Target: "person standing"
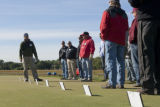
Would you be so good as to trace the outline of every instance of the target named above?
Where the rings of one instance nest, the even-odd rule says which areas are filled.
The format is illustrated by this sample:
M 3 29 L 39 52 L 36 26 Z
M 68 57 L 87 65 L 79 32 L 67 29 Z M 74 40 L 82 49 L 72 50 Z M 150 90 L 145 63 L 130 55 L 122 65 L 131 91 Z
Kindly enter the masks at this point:
M 135 8 L 138 8 L 137 12 L 138 28 L 138 53 L 139 59 L 140 73 L 142 89 L 137 91 L 143 94 L 147 94 L 152 95 L 156 94 L 160 95 L 160 16 L 159 12 L 160 8 L 159 4 L 160 2 L 159 0 L 128 0 L 131 5 Z M 157 91 L 157 93 L 154 93 L 155 88 Z
M 76 58 L 77 48 L 74 47 L 70 41 L 68 43 L 68 48 L 66 52 L 67 63 L 68 67 L 68 71 L 69 75 L 68 79 L 71 80 L 71 79 L 76 80 Z
M 138 27 L 137 14 L 136 16 L 137 12 L 137 10 L 138 9 L 134 8 L 132 13 L 135 18 L 132 23 L 131 27 L 129 31 L 129 40 L 131 51 L 131 59 L 133 66 L 134 71 L 136 76 L 136 85 L 133 86 L 138 87 L 142 86 L 140 84 L 140 76 L 139 65 L 138 56 L 138 52 L 137 37 L 137 30 L 138 32 L 137 25 Z
M 63 75 L 62 80 L 65 79 L 63 80 L 68 79 L 68 71 L 67 62 L 66 55 L 66 51 L 68 47 L 64 45 L 66 44 L 65 43 L 63 40 L 61 44 L 62 46 L 62 47 L 59 52 L 59 59 L 62 65 L 62 67 Z
M 81 34 L 79 37 L 79 44 L 77 50 L 77 65 L 80 75 L 80 80 L 84 79 L 84 73 L 82 69 L 82 63 L 81 59 L 79 59 L 80 50 L 81 44 L 83 40 L 83 36 Z
M 109 1 L 109 5 L 110 5 L 108 9 L 104 11 L 102 18 L 100 27 L 101 37 L 103 41 L 105 41 L 105 68 L 109 74 L 109 84 L 102 88 L 107 88 L 105 89 L 111 88 L 115 89 L 118 82 L 118 88 L 124 88 L 125 74 L 125 57 L 124 59 L 126 40 L 126 36 L 128 29 L 128 18 L 124 10 L 121 9 L 121 6 L 119 0 L 111 0 Z
M 29 38 L 29 37 L 28 33 L 25 33 L 24 36 L 24 41 L 20 44 L 20 48 L 19 52 L 20 62 L 23 62 L 24 72 L 25 83 L 26 81 L 27 83 L 29 78 L 28 75 L 28 69 L 30 66 L 33 76 L 34 80 L 40 81 L 44 81 L 38 77 L 38 74 L 36 68 L 35 62 L 38 62 L 39 61 L 38 58 L 37 52 L 34 44 Z M 34 60 L 33 56 L 34 54 L 35 58 Z
M 104 74 L 104 80 L 105 82 L 108 78 L 108 74 L 105 69 L 105 42 L 102 40 L 101 40 L 99 50 L 100 57 L 101 59 L 102 67 Z M 101 38 L 101 34 L 100 37 Z
M 84 72 L 85 75 L 83 80 L 81 81 L 92 81 L 92 62 L 93 56 L 95 49 L 94 42 L 88 32 L 85 32 L 81 35 L 83 35 L 83 41 L 81 45 L 80 52 L 80 56 L 79 54 L 80 58 L 78 58 L 82 60 L 82 68 Z

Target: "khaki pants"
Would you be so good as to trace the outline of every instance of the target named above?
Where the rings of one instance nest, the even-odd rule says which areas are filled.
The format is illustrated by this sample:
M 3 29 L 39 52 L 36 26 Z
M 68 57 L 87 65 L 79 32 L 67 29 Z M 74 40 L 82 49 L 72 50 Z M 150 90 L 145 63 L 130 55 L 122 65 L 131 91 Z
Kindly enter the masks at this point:
M 24 74 L 25 79 L 28 79 L 28 72 L 29 66 L 32 72 L 32 74 L 35 80 L 36 79 L 38 78 L 37 70 L 36 69 L 36 65 L 35 65 L 33 57 L 24 57 L 23 60 Z
M 68 67 L 69 78 L 76 78 L 76 60 L 75 59 L 69 60 L 71 59 L 67 59 L 67 63 Z

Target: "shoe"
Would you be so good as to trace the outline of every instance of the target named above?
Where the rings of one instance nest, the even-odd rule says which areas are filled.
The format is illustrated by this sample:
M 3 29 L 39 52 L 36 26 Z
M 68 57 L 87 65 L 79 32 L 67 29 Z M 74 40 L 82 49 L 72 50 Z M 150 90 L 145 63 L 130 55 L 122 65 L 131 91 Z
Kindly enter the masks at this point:
M 116 89 L 116 87 L 111 85 L 105 85 L 107 86 L 101 88 L 105 89 Z
M 92 79 L 90 78 L 88 78 L 88 82 L 92 82 Z
M 140 94 L 149 95 L 154 95 L 154 90 L 147 90 L 141 89 L 136 91 L 142 93 Z
M 41 82 L 42 80 L 43 82 L 43 79 L 37 78 L 37 81 Z
M 118 85 L 117 88 L 122 89 L 124 89 L 124 85 Z
M 141 87 L 141 84 L 136 84 L 134 85 L 132 86 L 134 87 Z
M 81 80 L 81 82 L 88 82 L 88 80 L 84 78 L 84 79 Z
M 25 79 L 25 82 L 28 82 L 28 79 Z

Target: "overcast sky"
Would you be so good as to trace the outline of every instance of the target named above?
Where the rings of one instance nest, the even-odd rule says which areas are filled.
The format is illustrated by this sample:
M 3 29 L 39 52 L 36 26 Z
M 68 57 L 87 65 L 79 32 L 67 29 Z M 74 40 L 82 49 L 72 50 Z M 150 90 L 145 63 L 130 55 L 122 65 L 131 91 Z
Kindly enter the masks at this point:
M 94 57 L 99 56 L 98 52 L 99 44 L 100 40 L 98 35 L 99 33 L 99 28 L 102 15 L 103 11 L 108 7 L 108 0 L 0 0 L 0 55 L 0 59 L 7 61 L 14 61 L 19 62 L 19 46 L 23 38 L 23 34 L 27 32 L 30 36 L 31 40 L 35 43 L 37 49 L 38 55 L 40 60 L 49 60 L 58 59 L 58 52 L 60 48 L 61 41 L 63 40 L 67 42 L 71 41 L 76 48 L 78 44 L 78 36 L 84 31 L 88 31 L 93 38 L 95 42 L 96 47 L 96 51 Z M 133 18 L 131 14 L 132 9 L 126 0 L 121 0 L 122 8 L 125 10 L 129 17 L 130 24 Z

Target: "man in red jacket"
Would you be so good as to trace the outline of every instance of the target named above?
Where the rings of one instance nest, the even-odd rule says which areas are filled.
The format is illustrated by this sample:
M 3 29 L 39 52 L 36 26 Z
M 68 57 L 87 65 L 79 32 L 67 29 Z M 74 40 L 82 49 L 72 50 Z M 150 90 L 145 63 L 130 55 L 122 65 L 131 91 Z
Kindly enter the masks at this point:
M 83 39 L 84 39 L 81 45 L 80 52 L 80 56 L 79 54 L 80 58 L 81 60 L 82 58 L 82 68 L 85 74 L 84 79 L 81 81 L 92 81 L 92 62 L 93 56 L 95 49 L 94 42 L 91 37 L 90 37 L 88 32 L 85 32 L 81 35 L 83 35 Z
M 104 42 L 105 40 L 105 68 L 106 70 L 109 74 L 109 84 L 105 87 L 102 88 L 111 88 L 115 89 L 118 82 L 119 89 L 120 88 L 124 88 L 125 74 L 125 60 L 124 55 L 126 39 L 126 33 L 128 30 L 128 19 L 126 14 L 125 11 L 120 8 L 121 7 L 120 4 L 119 0 L 110 0 L 109 3 L 110 7 L 106 10 L 105 10 L 103 14 L 101 23 L 100 27 L 101 37 Z M 117 69 L 118 67 L 118 71 Z

